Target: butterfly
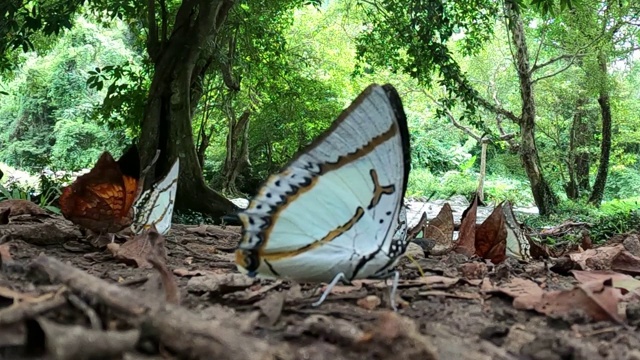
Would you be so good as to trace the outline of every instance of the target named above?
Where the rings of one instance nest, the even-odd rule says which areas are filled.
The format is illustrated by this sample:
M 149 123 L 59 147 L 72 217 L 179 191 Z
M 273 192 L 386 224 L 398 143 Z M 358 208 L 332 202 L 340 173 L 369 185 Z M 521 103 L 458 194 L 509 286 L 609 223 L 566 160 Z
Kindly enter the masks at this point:
M 102 154 L 90 172 L 79 177 L 70 185 L 64 188 L 59 199 L 60 207 L 63 216 L 74 223 L 97 233 L 115 233 L 130 225 L 133 217 L 132 207 L 136 200 L 141 189 L 140 174 L 140 159 L 137 145 L 133 145 L 116 161 L 107 150 Z
M 251 276 L 287 278 L 301 282 L 330 282 L 322 297 L 313 305 L 319 305 L 338 281 L 349 282 L 357 278 L 386 277 L 395 272 L 394 288 L 392 292 L 392 307 L 398 275 L 393 269 L 408 246 L 406 212 L 403 202 L 410 169 L 410 142 L 407 122 L 400 97 L 393 86 L 372 84 L 364 90 L 327 130 L 297 155 L 279 172 L 270 176 L 251 200 L 248 208 L 238 214 L 242 225 L 242 236 L 235 253 L 238 270 Z
M 149 228 L 153 225 L 158 233 L 164 235 L 171 227 L 171 223 L 176 193 L 179 170 L 179 159 L 176 159 L 169 172 L 160 180 L 151 186 L 152 187 L 142 193 L 137 201 L 134 205 L 134 220 L 131 226 L 132 231 L 139 235 L 145 228 Z

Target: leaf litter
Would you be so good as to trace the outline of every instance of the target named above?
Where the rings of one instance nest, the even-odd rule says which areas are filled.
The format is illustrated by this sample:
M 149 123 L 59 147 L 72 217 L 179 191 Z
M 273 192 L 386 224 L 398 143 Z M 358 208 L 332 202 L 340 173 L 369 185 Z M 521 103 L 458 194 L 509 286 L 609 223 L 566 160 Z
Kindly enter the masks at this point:
M 400 263 L 401 280 L 398 285 L 401 307 L 397 314 L 388 310 L 389 280 L 358 280 L 349 285 L 336 286 L 321 307 L 310 306 L 322 289 L 316 284 L 299 284 L 284 280 L 256 280 L 237 273 L 229 252 L 239 237 L 237 228 L 174 226 L 166 239 L 151 230 L 89 257 L 61 246 L 71 239 L 81 244 L 86 241 L 73 226 L 65 236 L 55 236 L 47 242 L 21 241 L 9 235 L 0 246 L 3 270 L 0 274 L 0 324 L 11 336 L 0 342 L 0 355 L 14 359 L 28 358 L 21 349 L 40 349 L 39 355 L 67 359 L 111 353 L 112 358 L 139 357 L 141 353 L 162 354 L 164 358 L 291 359 L 433 358 L 488 359 L 543 358 L 550 347 L 568 356 L 599 359 L 627 359 L 640 344 L 640 338 L 631 326 L 640 325 L 640 281 L 634 277 L 640 270 L 633 234 L 591 250 L 580 246 L 563 255 L 532 241 L 514 218 L 509 202 L 499 204 L 482 224 L 475 224 L 478 201 L 474 199 L 465 213 L 455 241 L 453 223 L 446 205 L 435 219 L 425 219 L 415 238 L 432 240 L 435 245 L 414 263 L 404 259 Z M 30 271 L 7 271 L 3 265 L 11 261 Z M 65 220 L 53 216 L 48 220 L 59 229 L 65 229 Z M 524 240 L 531 246 L 531 259 L 520 255 Z M 533 254 L 536 245 L 546 253 L 541 259 Z M 549 327 L 546 323 L 559 320 L 568 325 Z M 625 341 L 606 342 L 615 333 Z M 546 342 L 551 334 L 555 340 L 552 347 Z M 99 339 L 100 345 L 94 345 L 87 339 Z

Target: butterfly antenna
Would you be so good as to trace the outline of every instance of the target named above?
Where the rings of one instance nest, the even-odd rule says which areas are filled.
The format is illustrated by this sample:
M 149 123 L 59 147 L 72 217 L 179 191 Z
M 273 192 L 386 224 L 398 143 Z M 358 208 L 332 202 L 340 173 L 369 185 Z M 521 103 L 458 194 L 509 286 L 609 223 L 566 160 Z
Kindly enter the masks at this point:
M 149 163 L 142 171 L 140 175 L 140 176 L 143 180 L 146 176 L 146 175 L 155 164 L 156 163 L 158 159 L 160 154 L 160 150 L 156 150 L 156 152 L 154 156 Z
M 395 271 L 394 274 L 392 285 L 390 293 L 390 304 L 393 310 L 397 312 L 397 308 L 395 300 L 398 286 L 400 273 L 397 271 Z
M 323 303 L 324 301 L 331 292 L 332 290 L 340 280 L 344 279 L 345 277 L 344 273 L 340 272 L 333 279 L 329 284 L 321 296 L 319 300 L 313 303 L 312 302 L 312 306 L 316 307 Z

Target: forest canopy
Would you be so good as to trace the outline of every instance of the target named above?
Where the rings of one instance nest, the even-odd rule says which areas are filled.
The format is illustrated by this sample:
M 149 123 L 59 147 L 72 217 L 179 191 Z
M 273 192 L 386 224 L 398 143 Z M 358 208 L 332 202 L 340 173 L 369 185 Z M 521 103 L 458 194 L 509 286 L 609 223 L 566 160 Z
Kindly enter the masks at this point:
M 519 206 L 535 206 L 546 216 L 568 203 L 599 205 L 604 201 L 637 198 L 640 185 L 640 68 L 639 54 L 640 6 L 631 1 L 445 1 L 369 0 L 155 1 L 130 3 L 108 0 L 57 2 L 11 0 L 2 6 L 0 70 L 0 167 L 21 169 L 36 175 L 46 169 L 74 171 L 91 166 L 104 149 L 118 155 L 134 140 L 143 147 L 143 160 L 149 160 L 157 148 L 163 151 L 154 170 L 161 174 L 176 157 L 180 157 L 181 167 L 177 207 L 219 216 L 234 210 L 227 198 L 252 195 L 260 184 L 326 128 L 362 89 L 372 82 L 393 84 L 401 95 L 408 118 L 412 145 L 412 168 L 407 195 L 425 198 L 447 198 L 457 194 L 469 197 L 477 190 L 480 177 L 485 175 L 484 190 L 487 201 L 510 200 Z

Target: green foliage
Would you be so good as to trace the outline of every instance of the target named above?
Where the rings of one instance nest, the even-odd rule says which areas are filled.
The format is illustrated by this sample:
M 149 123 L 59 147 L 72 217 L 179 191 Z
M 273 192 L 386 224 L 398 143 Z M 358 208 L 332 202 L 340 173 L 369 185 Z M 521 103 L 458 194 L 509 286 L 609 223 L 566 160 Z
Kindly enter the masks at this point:
M 556 213 L 548 217 L 529 216 L 525 218 L 525 223 L 530 226 L 536 228 L 547 226 L 554 226 L 565 221 L 583 222 L 590 224 L 589 231 L 592 240 L 598 243 L 604 242 L 614 235 L 628 232 L 634 230 L 640 230 L 640 197 L 635 197 L 622 200 L 616 200 L 604 202 L 599 209 L 583 200 L 577 202 L 565 201 L 560 204 Z
M 102 150 L 118 150 L 127 137 L 129 131 L 121 125 L 112 130 L 91 121 L 93 108 L 101 100 L 105 92 L 88 91 L 85 84 L 86 74 L 98 64 L 107 61 L 121 61 L 131 55 L 124 46 L 122 28 L 112 30 L 100 28 L 80 17 L 73 29 L 60 37 L 47 54 L 39 56 L 33 53 L 25 54 L 25 62 L 20 73 L 10 79 L 0 79 L 1 83 L 10 95 L 0 96 L 0 160 L 12 165 L 36 172 L 46 167 L 72 169 L 78 169 L 93 164 Z
M 190 225 L 197 225 L 209 223 L 214 223 L 216 220 L 204 214 L 198 212 L 190 211 L 178 211 L 176 210 L 173 215 L 172 219 L 172 223 Z

